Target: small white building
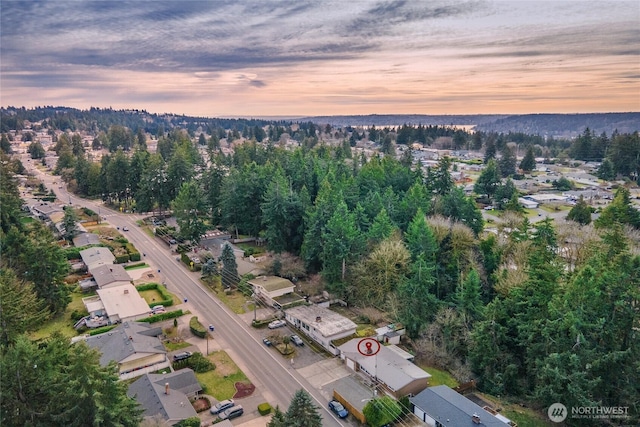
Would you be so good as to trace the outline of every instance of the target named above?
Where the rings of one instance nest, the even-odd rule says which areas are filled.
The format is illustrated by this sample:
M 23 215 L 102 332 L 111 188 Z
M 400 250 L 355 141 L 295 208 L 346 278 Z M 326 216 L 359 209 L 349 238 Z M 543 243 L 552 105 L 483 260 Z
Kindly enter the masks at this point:
M 286 320 L 319 344 L 333 355 L 339 355 L 339 349 L 333 345 L 333 341 L 353 335 L 356 331 L 357 325 L 349 319 L 327 308 L 312 305 L 310 306 L 300 306 L 289 309 L 285 311 L 285 316 Z
M 275 302 L 275 298 L 285 295 L 293 293 L 295 286 L 292 282 L 287 279 L 276 276 L 260 276 L 247 282 L 252 286 L 256 297 L 263 300 L 269 305 L 273 306 Z
M 524 208 L 531 209 L 535 209 L 539 207 L 539 203 L 537 201 L 528 199 L 526 198 L 520 197 L 519 196 L 518 201 Z

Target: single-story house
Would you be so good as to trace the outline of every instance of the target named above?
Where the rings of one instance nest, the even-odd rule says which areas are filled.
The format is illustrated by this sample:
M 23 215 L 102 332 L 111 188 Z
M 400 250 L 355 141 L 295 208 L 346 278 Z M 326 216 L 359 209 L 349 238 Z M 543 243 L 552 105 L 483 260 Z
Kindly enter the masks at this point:
M 79 252 L 82 259 L 86 266 L 88 271 L 91 272 L 93 268 L 94 268 L 100 265 L 107 265 L 114 264 L 115 260 L 115 257 L 112 252 L 108 248 L 104 247 L 92 247 L 87 249 L 86 249 Z
M 122 265 L 118 264 L 107 264 L 103 265 L 99 265 L 91 269 L 91 273 L 99 289 L 124 285 L 131 284 L 132 279 Z
M 193 370 L 186 368 L 177 371 L 164 374 L 145 374 L 130 385 L 127 393 L 129 397 L 135 398 L 143 410 L 143 417 L 154 417 L 159 415 L 170 425 L 185 419 L 198 416 L 190 401 L 201 392 L 202 388 L 195 375 Z
M 50 215 L 56 212 L 61 212 L 62 208 L 58 205 L 50 204 L 46 202 L 41 202 L 41 203 L 31 206 L 31 210 L 34 215 L 44 220 L 50 220 Z
M 73 238 L 73 243 L 75 247 L 83 247 L 100 243 L 99 235 L 92 233 L 88 233 L 84 232 Z
M 261 299 L 273 307 L 276 298 L 284 295 L 293 293 L 295 286 L 292 282 L 287 279 L 276 276 L 260 276 L 247 282 L 252 286 L 256 297 Z
M 97 290 L 98 296 L 83 298 L 83 302 L 91 318 L 103 316 L 106 317 L 107 323 L 112 324 L 140 319 L 148 316 L 151 310 L 148 304 L 139 294 L 135 287 L 129 283 L 129 284 L 106 288 Z
M 335 355 L 340 354 L 339 350 L 335 347 L 332 341 L 351 336 L 356 332 L 357 325 L 349 319 L 327 308 L 313 305 L 308 306 L 300 306 L 285 310 L 285 316 L 286 320 L 322 346 L 326 350 Z
M 363 412 L 364 406 L 378 394 L 372 389 L 367 387 L 358 380 L 356 376 L 350 375 L 341 378 L 323 387 L 324 388 L 333 388 L 333 398 L 343 404 L 352 416 L 363 424 L 367 422 Z
M 170 363 L 165 349 L 158 336 L 162 334 L 162 329 L 146 323 L 134 322 L 125 322 L 108 332 L 89 337 L 85 341 L 90 347 L 95 348 L 101 353 L 100 364 L 105 367 L 110 361 L 116 361 L 118 368 L 118 372 L 121 380 L 132 378 L 162 369 L 170 369 Z
M 531 209 L 535 209 L 539 207 L 539 202 L 525 198 L 519 196 L 518 201 L 524 208 Z
M 475 427 L 479 425 L 487 427 L 504 427 L 509 425 L 510 420 L 500 415 L 500 418 L 491 414 L 478 405 L 452 389 L 445 385 L 440 385 L 425 389 L 417 395 L 410 398 L 414 414 L 429 426 L 434 427 L 446 427 L 450 426 L 463 427 Z
M 373 356 L 362 355 L 357 347 L 360 340 L 356 338 L 338 347 L 341 359 L 345 361 L 347 367 L 357 372 L 362 372 L 372 379 L 374 383 L 378 384 L 389 394 L 398 399 L 407 395 L 414 395 L 425 389 L 428 385 L 428 379 L 432 376 L 411 362 L 395 351 L 389 349 L 385 346 L 381 345 L 378 353 Z

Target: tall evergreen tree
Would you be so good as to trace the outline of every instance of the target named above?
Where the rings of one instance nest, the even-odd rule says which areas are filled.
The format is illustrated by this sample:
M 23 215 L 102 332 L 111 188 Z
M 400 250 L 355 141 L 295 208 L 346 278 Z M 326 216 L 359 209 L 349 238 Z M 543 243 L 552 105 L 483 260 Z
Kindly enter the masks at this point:
M 578 201 L 569 212 L 566 219 L 577 222 L 582 225 L 588 225 L 591 221 L 592 208 L 587 204 L 582 195 Z
M 312 401 L 310 395 L 304 390 L 300 389 L 295 392 L 285 416 L 287 427 L 322 427 L 322 418 L 318 410 L 318 409 Z
M 536 165 L 534 153 L 533 149 L 533 145 L 529 145 L 526 152 L 524 157 L 519 166 L 523 171 L 529 173 L 535 169 Z
M 232 248 L 230 244 L 225 244 L 222 251 L 219 261 L 222 262 L 221 278 L 222 282 L 224 288 L 229 288 L 238 284 L 239 279 L 237 267 L 237 262 Z

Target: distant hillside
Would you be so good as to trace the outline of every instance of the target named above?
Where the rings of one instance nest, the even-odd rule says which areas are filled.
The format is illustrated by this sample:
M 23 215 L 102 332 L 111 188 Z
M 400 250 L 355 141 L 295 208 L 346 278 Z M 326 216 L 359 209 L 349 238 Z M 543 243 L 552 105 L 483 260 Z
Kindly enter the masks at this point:
M 310 121 L 320 124 L 330 124 L 336 126 L 390 126 L 407 124 L 438 125 L 475 125 L 477 130 L 507 133 L 512 132 L 517 132 L 558 137 L 575 137 L 584 131 L 588 127 L 597 134 L 604 132 L 609 136 L 616 130 L 621 133 L 630 133 L 640 130 L 640 112 L 631 113 L 601 113 L 579 114 L 539 114 L 517 115 L 364 115 L 342 116 L 321 116 L 298 118 L 297 121 Z

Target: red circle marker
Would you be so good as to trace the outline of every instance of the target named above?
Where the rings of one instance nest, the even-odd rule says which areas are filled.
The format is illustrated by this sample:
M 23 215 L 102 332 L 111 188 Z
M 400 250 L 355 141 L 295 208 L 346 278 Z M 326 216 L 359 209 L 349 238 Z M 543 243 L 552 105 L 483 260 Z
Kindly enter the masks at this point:
M 357 349 L 360 354 L 364 356 L 373 356 L 377 354 L 381 349 L 381 345 L 376 339 L 370 338 L 364 338 L 359 341 L 357 345 Z

